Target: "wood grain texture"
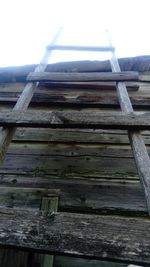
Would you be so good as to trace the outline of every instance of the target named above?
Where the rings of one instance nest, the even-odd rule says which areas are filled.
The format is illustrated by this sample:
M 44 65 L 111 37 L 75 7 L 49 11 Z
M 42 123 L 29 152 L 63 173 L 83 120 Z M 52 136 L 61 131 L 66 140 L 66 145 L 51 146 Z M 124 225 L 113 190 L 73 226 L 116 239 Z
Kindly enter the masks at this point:
M 86 179 L 64 179 L 48 177 L 36 177 L 17 175 L 4 175 L 0 182 L 0 207 L 15 208 L 30 208 L 39 209 L 40 207 L 42 198 L 48 196 L 47 189 L 48 188 L 54 189 L 59 187 L 60 191 L 59 205 L 58 207 L 59 211 L 72 212 L 76 212 L 98 214 L 120 215 L 141 216 L 147 216 L 146 204 L 144 200 L 144 195 L 140 186 L 139 182 L 127 182 L 103 181 L 94 180 Z
M 66 108 L 71 107 L 77 108 L 81 106 L 88 108 L 89 107 L 105 107 L 107 108 L 119 106 L 117 99 L 116 93 L 114 87 L 113 90 L 108 90 L 101 86 L 94 90 L 92 84 L 89 88 L 79 89 L 68 86 L 68 88 L 63 88 L 62 86 L 58 87 L 54 87 L 54 85 L 44 86 L 40 85 L 36 91 L 32 99 L 31 104 L 35 106 L 40 108 L 48 106 L 52 105 L 56 107 Z M 1 106 L 5 107 L 5 106 L 10 108 L 10 105 L 13 105 L 17 100 L 21 92 L 22 86 L 23 88 L 23 83 L 18 84 L 14 83 L 9 84 L 0 84 L 0 102 Z M 149 87 L 146 85 L 142 86 L 138 91 L 130 91 L 130 95 L 132 102 L 134 106 L 142 108 L 149 109 Z
M 109 108 L 113 107 L 114 108 L 119 107 L 119 104 L 116 96 L 112 96 L 105 94 L 106 95 L 94 94 L 93 95 L 86 93 L 77 93 L 73 95 L 66 93 L 60 93 L 59 96 L 57 92 L 49 93 L 48 94 L 40 92 L 41 93 L 35 93 L 35 95 L 32 100 L 30 105 L 38 107 L 42 106 L 49 107 L 50 105 L 54 108 L 55 107 L 60 107 L 64 108 L 64 107 L 68 108 L 69 107 L 78 108 L 82 107 L 91 108 L 91 107 L 98 108 L 102 108 L 104 107 Z M 145 96 L 132 96 L 131 99 L 134 107 L 139 108 L 150 110 L 149 99 Z M 14 104 L 17 100 L 18 98 L 18 94 L 8 93 L 9 94 L 4 94 L 0 96 L 0 103 L 5 105 L 7 107 Z
M 100 259 L 126 261 L 130 263 L 149 264 L 150 262 L 150 253 L 149 249 L 150 245 L 150 223 L 149 219 L 140 219 L 120 217 L 84 215 L 67 213 L 53 213 L 55 214 L 45 216 L 38 212 L 8 209 L 0 209 L 0 246 L 6 246 L 20 248 L 37 252 L 41 252 L 68 255 L 73 255 L 79 257 L 87 257 Z
M 80 128 L 72 129 L 54 129 L 42 128 L 38 128 L 38 133 L 36 128 L 18 128 L 14 136 L 13 140 L 16 142 L 20 141 L 21 142 L 47 142 L 55 144 L 60 143 L 65 144 L 63 143 L 68 143 L 80 144 L 91 143 L 91 145 L 94 144 L 104 144 L 106 147 L 106 144 L 113 144 L 120 145 L 118 144 L 128 145 L 129 143 L 129 139 L 127 135 L 127 131 L 123 130 L 118 130 L 96 129 L 78 129 Z M 143 131 L 142 134 L 145 142 L 148 146 L 150 143 L 150 138 L 149 131 Z
M 131 130 L 136 129 L 150 129 L 150 113 L 144 113 L 140 114 L 132 113 L 127 114 L 116 112 L 89 112 L 67 111 L 69 112 L 59 111 L 35 111 L 37 112 L 31 111 L 22 112 L 14 111 L 8 112 L 0 112 L 0 126 L 4 126 L 11 127 L 13 126 L 18 127 L 33 127 L 62 128 L 81 128 L 116 129 L 126 129 Z
M 65 156 L 59 155 L 61 156 L 41 155 L 31 155 L 11 154 L 6 156 L 6 159 L 0 169 L 0 175 L 11 174 L 26 175 L 30 175 L 34 177 L 38 176 L 42 176 L 49 175 L 49 177 L 64 178 L 81 178 L 112 179 L 118 179 L 123 181 L 127 179 L 134 180 L 138 178 L 133 159 L 129 158 L 115 158 L 109 157 L 111 158 L 106 157 L 100 158 L 102 157 L 83 156 L 71 157 Z
M 52 72 L 54 73 L 48 72 L 43 72 L 45 73 L 39 72 L 38 74 L 33 72 L 28 75 L 27 80 L 30 81 L 34 82 L 37 81 L 58 81 L 62 82 L 63 81 L 75 82 L 82 81 L 80 82 L 87 81 L 131 81 L 139 81 L 139 74 L 136 72 L 122 72 L 118 73 L 106 72 L 82 73 L 58 73 Z
M 58 208 L 58 203 L 59 193 L 55 192 L 57 193 L 52 192 L 49 196 L 44 196 L 42 199 L 41 203 L 40 210 L 46 214 L 52 214 L 53 212 L 57 212 Z M 34 255 L 34 259 L 32 264 L 41 267 L 53 267 L 54 265 L 54 257 L 53 255 L 35 254 Z

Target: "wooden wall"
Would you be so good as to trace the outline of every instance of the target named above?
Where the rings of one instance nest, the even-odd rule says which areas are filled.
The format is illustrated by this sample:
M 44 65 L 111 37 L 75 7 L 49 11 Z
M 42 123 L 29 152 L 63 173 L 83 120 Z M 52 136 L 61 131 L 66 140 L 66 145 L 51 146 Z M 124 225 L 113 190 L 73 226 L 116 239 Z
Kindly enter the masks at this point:
M 0 167 L 0 207 L 6 207 L 15 208 L 15 207 L 39 209 L 45 190 L 48 188 L 60 189 L 60 193 L 58 211 L 111 215 L 144 217 L 148 216 L 142 189 L 139 180 L 128 139 L 127 132 L 119 130 L 65 129 L 48 129 L 18 128 L 5 158 L 4 162 Z M 118 101 L 114 87 L 109 84 L 107 88 L 99 85 L 95 86 L 93 90 L 93 85 L 83 86 L 61 86 L 49 84 L 45 86 L 41 84 L 36 91 L 29 108 L 31 110 L 68 110 L 107 111 L 119 110 Z M 7 110 L 12 108 L 23 88 L 24 83 L 9 82 L 5 83 L 0 83 L 0 110 Z M 134 83 L 128 84 L 129 88 L 129 93 L 135 110 L 139 112 L 147 110 L 150 110 L 149 88 L 149 84 L 145 83 L 141 83 L 139 88 Z M 96 261 L 55 256 L 54 266 L 60 267 L 75 266 L 93 266 L 97 267 L 116 266 L 126 266 L 126 264 L 119 264 Z M 22 255 L 19 263 L 16 252 L 1 250 L 0 259 L 0 266 L 29 266 Z M 144 131 L 143 136 L 150 154 L 150 131 Z

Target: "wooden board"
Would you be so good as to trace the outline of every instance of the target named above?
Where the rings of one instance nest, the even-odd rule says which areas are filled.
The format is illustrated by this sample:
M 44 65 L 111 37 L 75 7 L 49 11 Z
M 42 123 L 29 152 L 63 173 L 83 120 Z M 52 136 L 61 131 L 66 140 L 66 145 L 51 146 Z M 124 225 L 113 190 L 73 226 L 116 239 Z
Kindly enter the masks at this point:
M 84 107 L 88 108 L 91 107 L 103 107 L 110 108 L 119 107 L 119 103 L 118 103 L 116 94 L 116 90 L 112 89 L 115 91 L 108 90 L 103 87 L 98 87 L 97 89 L 93 89 L 93 86 L 87 87 L 83 89 L 68 87 L 69 88 L 57 87 L 53 85 L 49 86 L 50 85 L 44 86 L 41 85 L 35 92 L 31 102 L 32 106 L 35 105 L 40 109 L 47 106 L 50 108 L 50 105 L 59 107 L 64 109 L 70 107 L 70 108 L 75 107 L 73 108 Z M 15 82 L 10 84 L 0 84 L 0 104 L 5 106 L 9 108 L 16 102 L 22 90 L 23 84 L 21 83 L 17 85 Z M 137 91 L 130 91 L 130 95 L 132 103 L 134 106 L 142 108 L 149 110 L 149 86 L 145 85 L 141 85 L 140 89 Z
M 27 111 L 21 112 L 15 111 L 5 112 L 0 112 L 0 126 L 5 126 L 10 127 L 15 126 L 15 127 L 19 126 L 28 127 L 47 127 L 58 128 L 63 127 L 72 128 L 70 127 L 77 128 L 86 128 L 119 129 L 126 129 L 131 130 L 136 129 L 150 129 L 150 113 L 146 112 L 141 114 L 132 113 L 128 114 L 121 113 L 97 112 L 77 112 L 71 111 L 65 112 L 53 111 L 47 112 L 49 111 Z
M 4 175 L 0 183 L 0 207 L 15 208 L 33 208 L 39 209 L 41 204 L 41 200 L 44 196 L 48 195 L 48 188 L 53 189 L 60 188 L 59 208 L 58 206 L 59 211 L 99 214 L 124 215 L 137 216 L 147 216 L 146 205 L 144 199 L 144 195 L 139 183 L 133 182 L 124 183 L 112 181 L 103 181 L 83 179 L 57 179 L 50 177 L 34 177 L 18 175 Z
M 27 78 L 28 81 L 53 81 L 55 82 L 60 81 L 60 82 L 67 81 L 72 82 L 95 81 L 138 81 L 140 80 L 139 75 L 137 72 L 121 72 L 119 73 L 105 72 L 77 73 L 66 73 L 56 72 L 58 73 L 52 72 L 43 72 L 45 73 L 39 72 L 38 74 L 33 72 L 30 72 Z
M 52 177 L 60 178 L 86 178 L 109 179 L 118 179 L 123 181 L 127 179 L 134 180 L 138 178 L 133 158 L 127 157 L 119 157 L 119 153 L 117 157 L 102 156 L 78 155 L 71 155 L 70 151 L 70 156 L 61 154 L 59 155 L 41 154 L 33 153 L 35 154 L 15 153 L 7 154 L 5 160 L 3 164 L 0 168 L 0 175 L 9 174 L 20 174 L 37 176 L 41 176 L 48 175 Z
M 58 194 L 58 190 L 54 189 L 51 188 L 53 187 L 44 188 L 40 188 L 36 187 L 36 184 L 35 187 L 33 182 L 33 186 L 32 188 L 14 187 L 8 187 L 0 186 L 0 207 L 16 208 L 17 207 L 35 209 L 40 209 L 42 198 L 51 196 L 52 195 Z
M 126 261 L 131 263 L 150 264 L 150 223 L 149 219 L 140 219 L 120 217 L 84 215 L 67 213 L 56 213 L 47 215 L 43 215 L 39 212 L 32 212 L 23 210 L 1 209 L 0 224 L 0 246 L 6 246 L 20 248 L 40 252 L 69 255 L 73 255 L 79 257 L 87 257 L 99 259 Z
M 0 174 L 24 174 L 36 176 L 42 176 L 47 175 L 54 176 L 57 178 L 69 178 L 74 177 L 106 179 L 122 179 L 120 180 L 129 179 L 138 179 L 136 170 L 130 147 L 126 147 L 106 145 L 100 145 L 96 144 L 90 145 L 84 144 L 76 145 L 72 143 L 68 144 L 45 144 L 39 144 L 35 142 L 33 143 L 16 143 L 11 146 L 6 156 L 4 163 L 0 168 Z

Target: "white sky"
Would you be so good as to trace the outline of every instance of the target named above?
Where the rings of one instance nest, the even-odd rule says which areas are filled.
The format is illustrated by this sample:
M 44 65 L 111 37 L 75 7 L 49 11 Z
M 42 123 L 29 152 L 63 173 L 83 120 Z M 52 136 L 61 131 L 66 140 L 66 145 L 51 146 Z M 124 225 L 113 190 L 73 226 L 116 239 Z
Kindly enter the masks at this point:
M 52 39 L 58 27 L 62 26 L 63 30 L 58 44 L 101 45 L 103 40 L 101 37 L 101 29 L 110 29 L 113 43 L 115 46 L 118 57 L 122 57 L 142 55 L 150 55 L 150 39 L 149 35 L 150 13 L 150 0 L 64 0 L 0 0 L 0 66 L 25 65 L 39 62 L 45 47 Z M 51 62 L 87 59 L 101 59 L 100 54 L 95 53 L 57 52 L 52 53 Z

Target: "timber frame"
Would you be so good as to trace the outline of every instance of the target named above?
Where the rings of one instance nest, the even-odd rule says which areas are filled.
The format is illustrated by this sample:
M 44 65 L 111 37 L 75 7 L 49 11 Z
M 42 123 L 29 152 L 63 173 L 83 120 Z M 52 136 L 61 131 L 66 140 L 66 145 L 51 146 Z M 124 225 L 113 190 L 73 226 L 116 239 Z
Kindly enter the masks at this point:
M 148 157 L 150 140 L 149 132 L 150 128 L 149 109 L 149 73 L 134 69 L 121 71 L 113 46 L 96 48 L 88 47 L 89 51 L 110 50 L 112 54 L 111 64 L 112 72 L 107 68 L 97 70 L 97 64 L 94 72 L 86 63 L 84 70 L 76 69 L 69 63 L 67 68 L 66 63 L 58 65 L 47 66 L 49 54 L 53 49 L 75 49 L 75 47 L 55 46 L 56 38 L 47 49 L 42 62 L 33 70 L 25 71 L 19 70 L 10 75 L 6 68 L 0 76 L 0 90 L 0 103 L 2 107 L 0 113 L 0 157 L 2 162 L 0 170 L 1 177 L 0 198 L 0 245 L 5 251 L 0 252 L 8 257 L 11 249 L 19 249 L 19 256 L 24 267 L 31 266 L 38 263 L 40 267 L 59 266 L 59 256 L 71 256 L 79 258 L 85 258 L 85 263 L 78 262 L 76 266 L 86 266 L 88 260 L 116 261 L 117 266 L 128 266 L 124 263 L 131 263 L 149 266 L 150 262 L 150 223 L 148 215 L 150 214 L 150 161 Z M 141 183 L 140 184 L 133 160 L 134 156 Z M 130 149 L 127 133 L 132 147 L 132 154 Z M 15 103 L 14 107 L 11 111 L 9 105 Z M 23 90 L 19 89 L 20 85 L 25 85 Z M 140 131 L 145 130 L 143 138 Z M 55 259 L 48 255 L 57 255 Z M 80 51 L 86 47 L 78 47 Z M 120 104 L 121 112 L 117 110 Z M 68 69 L 62 71 L 63 67 Z M 137 110 L 133 111 L 134 106 Z

